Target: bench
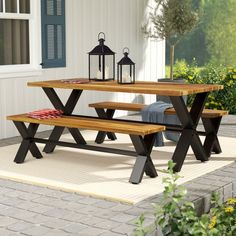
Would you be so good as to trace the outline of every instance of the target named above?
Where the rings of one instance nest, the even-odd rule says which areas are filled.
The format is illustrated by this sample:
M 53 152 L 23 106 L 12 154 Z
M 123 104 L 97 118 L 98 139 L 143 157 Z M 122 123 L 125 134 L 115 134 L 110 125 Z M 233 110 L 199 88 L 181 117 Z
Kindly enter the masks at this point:
M 141 182 L 144 172 L 151 177 L 156 177 L 157 173 L 154 166 L 150 155 L 152 150 L 155 138 L 155 134 L 165 130 L 165 126 L 150 124 L 138 124 L 134 122 L 109 120 L 105 119 L 88 117 L 86 116 L 64 116 L 52 119 L 43 119 L 41 120 L 28 117 L 27 114 L 8 116 L 7 119 L 13 121 L 20 134 L 22 137 L 22 141 L 15 157 L 14 162 L 19 163 L 23 163 L 29 150 L 36 159 L 42 158 L 42 155 L 37 146 L 36 143 L 53 143 L 57 145 L 103 152 L 108 152 L 118 154 L 135 156 L 136 160 L 129 181 L 136 184 Z M 115 132 L 129 135 L 134 146 L 135 151 L 117 149 L 92 145 L 87 144 L 79 130 L 80 129 L 86 129 L 107 132 Z M 57 127 L 64 127 L 69 129 L 71 133 L 76 132 L 81 136 L 80 141 L 76 140 L 76 143 L 71 143 L 54 140 L 52 136 L 48 139 L 41 139 L 35 137 L 39 125 L 47 125 Z M 24 123 L 29 123 L 28 128 Z
M 205 132 L 199 132 L 200 135 L 206 136 L 204 143 L 204 148 L 208 157 L 210 157 L 211 153 L 213 152 L 217 153 L 221 153 L 221 149 L 217 135 L 221 121 L 223 116 L 228 114 L 228 111 L 222 110 L 218 110 L 204 109 L 201 116 Z M 145 104 L 133 103 L 108 102 L 101 102 L 97 103 L 89 104 L 89 107 L 95 108 L 96 111 L 99 117 L 110 119 L 113 117 L 115 110 L 123 110 L 130 111 L 139 112 L 146 106 Z M 105 140 L 106 133 L 111 140 L 117 139 L 113 133 L 109 133 L 99 132 L 95 140 L 97 143 L 101 143 Z M 165 114 L 173 115 L 176 114 L 174 108 L 169 108 L 165 110 Z M 167 129 L 168 131 L 168 124 Z

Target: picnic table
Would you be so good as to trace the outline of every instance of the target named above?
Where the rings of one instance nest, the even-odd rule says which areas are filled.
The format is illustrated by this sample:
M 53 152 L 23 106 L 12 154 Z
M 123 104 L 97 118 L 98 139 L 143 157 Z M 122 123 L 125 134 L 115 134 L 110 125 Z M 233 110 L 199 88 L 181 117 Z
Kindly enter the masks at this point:
M 176 113 L 182 125 L 171 125 L 163 124 L 167 126 L 167 130 L 174 130 L 180 132 L 181 134 L 180 138 L 175 148 L 172 159 L 176 164 L 174 171 L 180 171 L 187 154 L 189 147 L 191 146 L 195 155 L 196 159 L 203 162 L 208 160 L 208 156 L 207 156 L 196 129 L 203 111 L 207 97 L 210 92 L 223 89 L 223 85 L 203 84 L 183 84 L 169 83 L 153 82 L 139 81 L 134 84 L 119 84 L 115 81 L 111 81 L 99 82 L 91 81 L 87 83 L 66 83 L 61 80 L 51 80 L 47 81 L 28 82 L 28 86 L 33 87 L 41 87 L 55 108 L 63 111 L 66 116 L 74 116 L 74 109 L 83 91 L 86 90 L 110 92 L 119 92 L 141 94 L 152 94 L 166 96 L 170 98 Z M 49 138 L 55 141 L 52 143 L 48 142 L 43 150 L 47 153 L 53 152 L 56 146 L 55 140 L 56 141 L 60 139 L 64 129 L 64 127 L 55 126 Z M 63 104 L 55 89 L 62 89 L 71 90 L 71 92 L 66 103 Z M 193 95 L 194 93 L 195 97 L 193 103 L 189 110 L 182 96 L 189 95 Z M 82 138 L 80 133 L 79 133 L 74 129 L 70 131 L 73 137 L 76 141 L 80 141 Z

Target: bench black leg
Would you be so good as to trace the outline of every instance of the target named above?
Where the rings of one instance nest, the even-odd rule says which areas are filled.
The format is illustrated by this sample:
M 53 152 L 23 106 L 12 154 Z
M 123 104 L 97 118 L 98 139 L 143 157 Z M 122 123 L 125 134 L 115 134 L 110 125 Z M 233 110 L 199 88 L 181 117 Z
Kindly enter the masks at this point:
M 154 165 L 151 158 L 150 154 L 152 150 L 155 138 L 155 134 L 151 134 L 144 137 L 144 138 L 140 136 L 134 135 L 130 135 L 132 142 L 137 153 L 137 156 L 136 161 L 131 174 L 129 182 L 136 184 L 140 183 L 143 177 L 144 171 L 148 177 L 149 176 L 153 178 L 157 176 L 157 173 Z
M 27 154 L 29 150 L 30 145 L 30 141 L 28 140 L 22 140 L 21 144 L 19 148 L 15 157 L 14 162 L 19 163 L 17 164 L 23 163 Z
M 54 127 L 53 131 L 52 131 L 50 136 L 49 139 L 51 141 L 58 141 L 60 138 L 64 130 L 64 127 Z M 53 152 L 56 146 L 56 144 L 54 143 L 48 142 L 45 146 L 43 150 L 44 151 L 42 152 L 49 153 Z
M 44 91 L 53 105 L 55 109 L 59 109 L 63 111 L 65 115 L 71 115 L 82 93 L 82 90 L 72 90 L 67 102 L 66 101 L 65 107 L 63 104 L 53 88 L 43 88 Z M 52 132 L 49 138 L 49 140 L 55 141 L 59 141 L 60 138 L 65 128 L 63 127 L 55 127 Z M 69 129 L 70 132 L 76 142 L 76 143 L 83 144 L 87 144 L 79 131 L 80 130 L 73 129 Z M 47 153 L 49 153 L 53 152 L 57 144 L 48 142 L 45 146 L 44 150 L 43 151 Z
M 99 131 L 95 140 L 96 143 L 100 144 L 104 142 L 106 135 L 107 135 L 110 140 L 115 140 L 117 139 L 115 134 L 113 132 L 109 132 Z M 103 118 L 112 119 L 115 112 L 115 110 L 111 109 L 107 109 L 107 111 L 103 110 L 105 109 L 99 108 L 95 108 L 95 109 L 97 113 L 99 118 Z
M 42 158 L 42 154 L 40 152 L 33 139 L 35 135 L 39 125 L 37 124 L 29 124 L 28 129 L 23 122 L 18 122 L 14 121 L 14 123 L 17 129 L 21 135 L 23 139 L 15 157 L 14 162 L 19 163 L 23 163 L 28 152 L 30 149 L 31 154 L 36 158 L 38 159 Z
M 223 117 L 217 117 L 215 118 L 202 118 L 202 119 L 206 134 L 206 137 L 204 143 L 204 148 L 209 158 L 211 154 L 213 152 L 214 152 L 218 154 L 222 152 L 219 141 L 217 135 L 222 118 Z

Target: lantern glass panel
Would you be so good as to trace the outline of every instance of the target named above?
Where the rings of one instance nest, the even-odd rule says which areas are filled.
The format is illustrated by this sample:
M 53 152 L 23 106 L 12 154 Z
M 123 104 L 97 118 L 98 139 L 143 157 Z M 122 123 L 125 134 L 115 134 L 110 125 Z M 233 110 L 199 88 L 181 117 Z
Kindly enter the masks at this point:
M 114 76 L 114 55 L 106 55 L 105 58 L 106 62 L 105 60 L 105 79 L 115 79 Z
M 120 75 L 119 75 L 121 78 L 122 83 L 132 83 L 134 80 L 133 76 L 134 76 L 133 70 L 133 66 L 131 65 L 123 65 L 119 68 L 121 69 L 120 71 Z
M 90 77 L 91 79 L 100 80 L 105 80 L 114 79 L 114 72 L 113 63 L 114 63 L 113 59 L 113 55 L 91 55 L 90 58 Z

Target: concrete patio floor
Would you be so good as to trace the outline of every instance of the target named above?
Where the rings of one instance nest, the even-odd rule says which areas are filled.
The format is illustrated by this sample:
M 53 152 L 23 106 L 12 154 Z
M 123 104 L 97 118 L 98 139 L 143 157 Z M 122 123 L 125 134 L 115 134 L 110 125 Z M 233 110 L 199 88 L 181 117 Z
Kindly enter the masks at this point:
M 100 235 L 104 236 L 133 235 L 134 226 L 133 222 L 141 213 L 148 212 L 146 224 L 152 222 L 152 207 L 150 203 L 159 202 L 161 196 L 157 195 L 135 205 L 128 205 L 117 202 L 113 202 L 76 194 L 64 192 L 47 188 L 20 183 L 4 179 L 0 179 L 0 235 L 54 235 L 58 236 L 63 235 L 70 235 L 93 236 Z M 210 198 L 212 191 L 216 190 L 220 192 L 223 200 L 236 195 L 236 163 L 225 167 L 193 180 L 185 184 L 188 190 L 189 199 L 195 203 L 198 212 L 200 213 L 208 210 L 210 205 Z M 236 137 L 236 117 L 231 115 L 223 118 L 222 125 L 219 132 L 219 136 Z M 18 137 L 0 141 L 0 146 L 4 146 L 19 143 L 21 139 Z M 49 132 L 42 132 L 39 136 L 47 136 Z M 131 119 L 136 119 L 136 116 L 132 116 Z

